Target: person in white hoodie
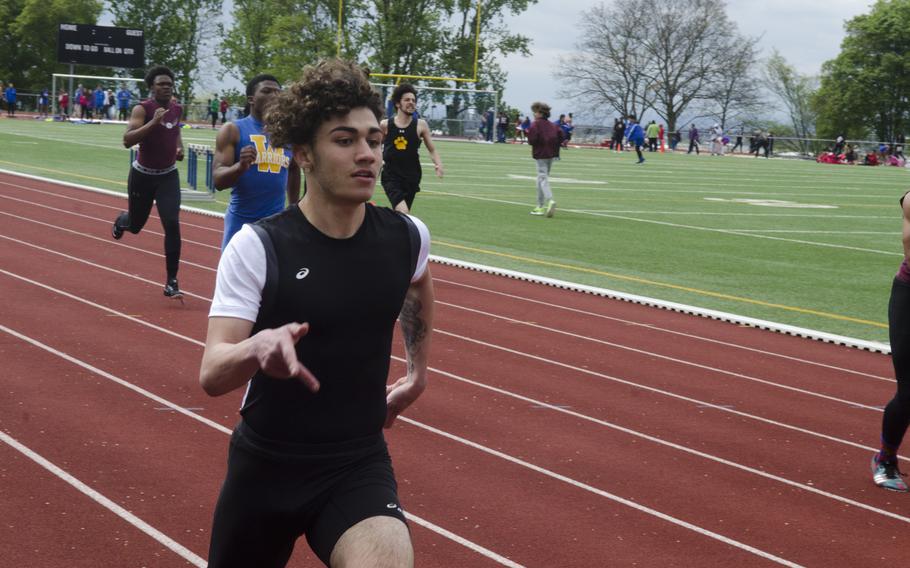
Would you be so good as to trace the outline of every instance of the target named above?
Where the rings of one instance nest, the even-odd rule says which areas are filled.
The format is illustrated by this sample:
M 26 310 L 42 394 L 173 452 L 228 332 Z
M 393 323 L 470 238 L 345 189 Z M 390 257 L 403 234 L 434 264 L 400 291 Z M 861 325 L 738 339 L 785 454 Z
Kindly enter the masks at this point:
M 712 128 L 712 148 L 711 155 L 724 155 L 725 146 L 723 142 L 723 130 L 719 124 L 715 123 Z

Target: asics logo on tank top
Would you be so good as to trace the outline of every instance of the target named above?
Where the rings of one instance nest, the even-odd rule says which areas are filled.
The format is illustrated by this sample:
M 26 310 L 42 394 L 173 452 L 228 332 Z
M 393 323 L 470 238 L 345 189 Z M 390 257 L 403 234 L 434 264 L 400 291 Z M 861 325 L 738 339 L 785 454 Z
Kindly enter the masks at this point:
M 299 270 L 296 275 L 296 279 L 301 280 L 305 278 L 306 278 L 310 271 L 310 269 L 304 267 Z
M 259 172 L 280 173 L 282 168 L 288 168 L 289 164 L 289 157 L 285 154 L 283 149 L 276 149 L 271 147 L 267 142 L 265 135 L 258 134 L 254 134 L 249 136 L 256 149 L 257 155 L 255 163 Z

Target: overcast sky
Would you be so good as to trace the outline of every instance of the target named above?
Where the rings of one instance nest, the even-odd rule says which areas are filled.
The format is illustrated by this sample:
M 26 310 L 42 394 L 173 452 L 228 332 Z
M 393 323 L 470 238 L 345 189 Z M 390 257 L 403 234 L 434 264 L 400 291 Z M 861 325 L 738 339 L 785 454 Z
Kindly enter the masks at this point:
M 870 12 L 871 0 L 727 0 L 727 13 L 742 34 L 754 37 L 761 36 L 761 57 L 768 57 L 775 47 L 800 73 L 815 75 L 819 74 L 822 63 L 837 56 L 844 33 L 844 22 L 860 14 Z M 612 5 L 616 0 L 541 0 L 521 15 L 507 19 L 509 25 L 521 33 L 533 39 L 531 57 L 510 57 L 501 62 L 509 75 L 503 99 L 511 106 L 529 113 L 530 104 L 538 99 L 550 103 L 555 114 L 578 111 L 571 102 L 560 98 L 558 82 L 553 75 L 559 56 L 574 52 L 576 40 L 572 30 L 578 29 L 582 12 L 598 4 Z M 642 22 L 643 30 L 648 23 Z

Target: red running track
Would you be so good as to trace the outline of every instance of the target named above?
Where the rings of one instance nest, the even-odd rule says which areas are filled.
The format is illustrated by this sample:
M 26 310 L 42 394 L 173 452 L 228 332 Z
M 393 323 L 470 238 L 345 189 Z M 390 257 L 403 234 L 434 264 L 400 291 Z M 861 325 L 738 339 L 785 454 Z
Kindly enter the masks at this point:
M 904 562 L 910 552 L 910 500 L 873 487 L 868 470 L 881 421 L 881 406 L 894 394 L 889 357 L 441 265 L 432 265 L 438 301 L 429 390 L 387 434 L 420 565 L 445 567 L 750 566 L 871 566 Z M 182 213 L 184 248 L 180 279 L 188 297 L 184 306 L 161 296 L 164 269 L 160 224 L 155 216 L 140 235 L 112 241 L 109 223 L 126 202 L 121 198 L 0 173 L 0 359 L 5 370 L 0 399 L 0 545 L 2 566 L 204 566 L 213 505 L 224 473 L 228 433 L 237 420 L 240 392 L 212 400 L 198 388 L 197 373 L 219 251 L 221 219 L 187 212 Z M 301 542 L 290 565 L 320 565 Z M 392 374 L 403 374 L 403 350 L 396 339 Z

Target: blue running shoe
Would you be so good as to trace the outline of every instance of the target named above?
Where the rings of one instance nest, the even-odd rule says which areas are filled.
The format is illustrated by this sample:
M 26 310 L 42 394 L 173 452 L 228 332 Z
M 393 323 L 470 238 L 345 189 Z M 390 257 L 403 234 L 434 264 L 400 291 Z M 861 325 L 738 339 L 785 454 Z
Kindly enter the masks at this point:
M 899 471 L 897 462 L 883 462 L 878 460 L 877 452 L 872 458 L 871 467 L 874 483 L 879 487 L 890 490 L 900 492 L 908 492 L 908 484 L 901 478 L 906 475 Z

